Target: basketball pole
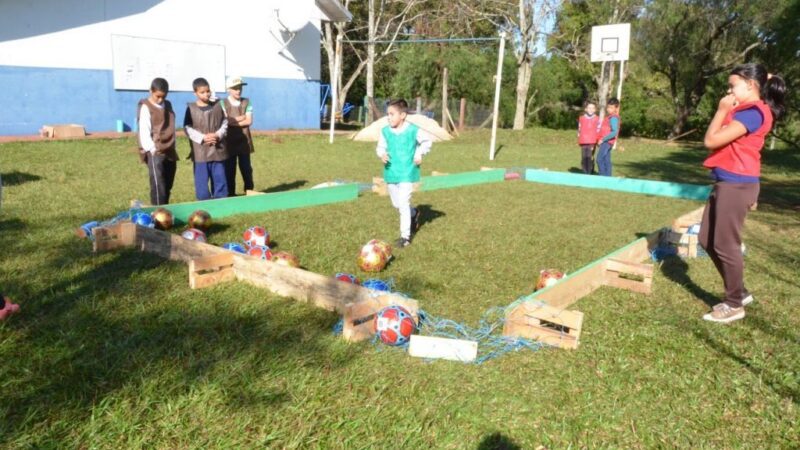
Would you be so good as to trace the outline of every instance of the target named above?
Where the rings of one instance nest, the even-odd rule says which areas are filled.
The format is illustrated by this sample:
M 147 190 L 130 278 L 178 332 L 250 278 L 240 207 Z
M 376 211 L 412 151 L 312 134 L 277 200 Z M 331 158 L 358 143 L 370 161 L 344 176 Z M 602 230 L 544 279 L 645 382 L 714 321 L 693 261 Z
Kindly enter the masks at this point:
M 619 79 L 617 91 L 617 98 L 621 103 L 621 98 L 623 79 L 625 60 L 620 60 L 620 66 Z M 617 139 L 614 144 L 613 149 L 616 150 L 619 139 Z
M 506 32 L 500 32 L 500 40 L 498 60 L 496 79 L 495 95 L 493 109 L 493 117 L 489 159 L 493 161 L 495 156 L 497 130 L 498 122 L 500 96 L 505 45 L 506 37 Z

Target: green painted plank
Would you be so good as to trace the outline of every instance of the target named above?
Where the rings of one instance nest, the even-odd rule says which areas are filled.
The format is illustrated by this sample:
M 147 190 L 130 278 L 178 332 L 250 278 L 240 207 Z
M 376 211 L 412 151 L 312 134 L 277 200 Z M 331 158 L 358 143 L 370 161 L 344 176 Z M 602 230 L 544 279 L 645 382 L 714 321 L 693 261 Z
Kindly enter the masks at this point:
M 533 169 L 528 169 L 525 173 L 525 180 L 541 183 L 610 190 L 641 194 L 660 196 L 696 200 L 706 200 L 711 190 L 710 186 L 625 178 L 610 177 L 562 172 L 555 172 Z
M 193 211 L 200 209 L 205 210 L 215 219 L 221 218 L 233 215 L 299 208 L 353 200 L 358 197 L 358 183 L 352 183 L 339 186 L 315 189 L 297 190 L 256 195 L 227 198 L 165 205 L 164 207 L 172 212 L 177 224 L 185 224 Z M 141 209 L 146 212 L 152 212 L 157 207 L 149 207 Z
M 459 187 L 463 186 L 503 181 L 505 176 L 505 169 L 495 169 L 483 171 L 467 172 L 446 175 L 422 177 L 421 191 L 427 191 Z

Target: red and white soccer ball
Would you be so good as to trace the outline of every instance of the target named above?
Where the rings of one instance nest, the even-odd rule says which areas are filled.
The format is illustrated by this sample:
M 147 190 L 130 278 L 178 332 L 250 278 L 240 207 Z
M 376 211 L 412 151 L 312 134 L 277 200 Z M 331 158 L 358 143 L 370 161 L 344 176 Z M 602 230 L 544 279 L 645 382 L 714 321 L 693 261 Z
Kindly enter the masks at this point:
M 549 287 L 557 283 L 561 279 L 565 277 L 565 274 L 555 269 L 546 269 L 540 271 L 539 277 L 536 286 L 536 291 L 544 288 Z
M 243 234 L 243 238 L 244 242 L 248 247 L 261 246 L 269 246 L 271 242 L 270 235 L 268 231 L 264 228 L 259 226 L 254 226 L 247 229 Z
M 181 235 L 184 239 L 200 242 L 206 242 L 206 236 L 204 232 L 200 230 L 193 228 L 189 228 L 184 231 Z
M 294 255 L 285 251 L 281 251 L 273 254 L 270 260 L 275 263 L 284 266 L 289 267 L 300 268 L 300 262 L 298 258 Z
M 357 264 L 362 271 L 369 272 L 378 272 L 383 270 L 391 257 L 391 246 L 384 242 L 373 239 L 362 247 L 357 257 Z
M 252 246 L 248 248 L 247 253 L 248 255 L 257 257 L 263 260 L 271 260 L 273 254 L 270 248 L 266 246 L 256 245 L 257 246 Z
M 411 334 L 416 330 L 416 325 L 413 318 L 409 312 L 403 307 L 394 305 L 384 308 L 375 316 L 374 323 L 374 330 L 384 344 L 395 346 L 403 345 L 409 341 Z

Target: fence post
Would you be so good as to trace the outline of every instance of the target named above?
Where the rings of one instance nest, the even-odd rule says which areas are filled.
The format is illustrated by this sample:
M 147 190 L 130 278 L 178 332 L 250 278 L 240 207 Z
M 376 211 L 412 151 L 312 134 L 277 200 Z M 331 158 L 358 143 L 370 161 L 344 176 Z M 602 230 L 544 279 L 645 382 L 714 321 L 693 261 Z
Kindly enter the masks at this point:
M 467 102 L 465 98 L 461 98 L 460 101 L 459 117 L 459 121 L 458 128 L 463 131 L 465 124 L 466 106 Z

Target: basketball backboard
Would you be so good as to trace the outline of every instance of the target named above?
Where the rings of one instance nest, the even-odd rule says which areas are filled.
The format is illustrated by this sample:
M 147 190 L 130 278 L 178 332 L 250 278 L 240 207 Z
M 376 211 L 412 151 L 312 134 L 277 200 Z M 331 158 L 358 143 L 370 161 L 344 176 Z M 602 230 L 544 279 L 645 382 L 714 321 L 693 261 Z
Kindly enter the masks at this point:
M 629 23 L 616 24 L 597 26 L 592 27 L 591 42 L 591 62 L 614 61 L 626 61 L 629 59 L 630 27 Z

